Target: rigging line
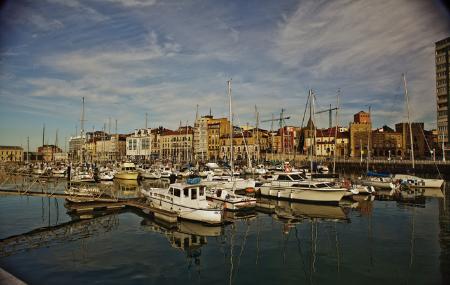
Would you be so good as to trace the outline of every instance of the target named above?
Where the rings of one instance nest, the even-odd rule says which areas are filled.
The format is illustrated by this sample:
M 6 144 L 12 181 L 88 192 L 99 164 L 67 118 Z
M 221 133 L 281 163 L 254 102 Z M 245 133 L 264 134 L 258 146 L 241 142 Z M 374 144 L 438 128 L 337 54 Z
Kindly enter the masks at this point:
M 427 146 L 429 151 L 431 151 L 431 149 L 427 139 L 424 132 L 424 130 L 419 124 L 419 128 L 421 129 L 422 134 Z M 439 176 L 440 179 L 444 179 L 443 178 L 437 165 L 435 160 L 433 160 L 433 163 L 436 168 L 437 172 L 438 172 Z M 433 153 L 434 157 L 436 154 L 434 152 L 437 150 L 434 150 Z

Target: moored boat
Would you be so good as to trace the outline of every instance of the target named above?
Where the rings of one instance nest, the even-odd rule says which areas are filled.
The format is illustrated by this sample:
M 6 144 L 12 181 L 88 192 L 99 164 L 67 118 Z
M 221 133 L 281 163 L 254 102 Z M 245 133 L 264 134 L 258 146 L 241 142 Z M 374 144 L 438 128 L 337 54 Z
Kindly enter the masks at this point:
M 193 185 L 182 183 L 175 183 L 166 188 L 157 188 L 141 189 L 141 193 L 145 196 L 153 207 L 159 208 L 167 211 L 176 212 L 180 218 L 190 220 L 211 224 L 222 224 L 222 212 L 219 207 L 211 205 L 206 199 L 205 186 L 197 184 Z
M 137 172 L 135 164 L 130 162 L 126 162 L 121 165 L 120 171 L 119 171 L 115 174 L 114 178 L 120 179 L 131 180 L 137 180 L 139 173 Z

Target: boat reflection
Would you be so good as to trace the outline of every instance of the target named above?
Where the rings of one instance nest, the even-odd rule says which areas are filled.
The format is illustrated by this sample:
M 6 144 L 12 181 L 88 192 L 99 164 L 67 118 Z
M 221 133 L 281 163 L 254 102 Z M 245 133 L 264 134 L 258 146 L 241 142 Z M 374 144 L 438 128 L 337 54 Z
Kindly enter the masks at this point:
M 307 203 L 293 202 L 280 200 L 271 200 L 269 201 L 275 205 L 275 214 L 278 218 L 288 220 L 318 219 L 326 220 L 341 221 L 347 221 L 349 220 L 348 216 L 349 210 L 350 209 L 339 206 L 327 205 L 311 204 Z
M 201 247 L 207 244 L 207 237 L 216 237 L 223 234 L 223 228 L 218 226 L 207 226 L 197 223 L 185 221 L 179 221 L 175 227 L 145 218 L 141 222 L 141 227 L 145 230 L 165 235 L 171 247 L 184 252 L 189 262 L 188 268 L 192 265 L 192 260 L 199 270 L 201 253 Z

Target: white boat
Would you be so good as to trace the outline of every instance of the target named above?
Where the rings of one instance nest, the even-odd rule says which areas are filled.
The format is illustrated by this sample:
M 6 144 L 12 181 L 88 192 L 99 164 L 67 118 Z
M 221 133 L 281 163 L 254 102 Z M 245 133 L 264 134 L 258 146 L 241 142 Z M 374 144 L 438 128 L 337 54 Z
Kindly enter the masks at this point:
M 170 177 L 173 173 L 170 167 L 164 167 L 160 172 L 161 178 L 170 178 Z
M 98 176 L 99 180 L 104 181 L 110 181 L 114 179 L 115 173 L 114 171 L 110 170 L 107 170 L 99 172 Z
M 57 168 L 53 168 L 52 171 L 52 176 L 60 178 L 66 177 L 67 169 L 64 167 L 61 167 Z
M 302 182 L 306 180 L 306 178 L 302 173 L 298 172 L 287 172 L 289 173 L 283 172 L 278 172 L 273 175 L 269 185 L 272 187 L 287 187 L 292 186 L 297 183 Z
M 255 188 L 256 182 L 254 179 L 247 179 L 239 178 L 228 176 L 209 176 L 205 179 L 201 179 L 201 184 L 210 187 L 215 187 L 224 189 L 229 190 L 242 190 L 250 188 Z
M 139 173 L 137 172 L 135 164 L 130 162 L 126 162 L 122 164 L 121 167 L 120 171 L 117 172 L 114 177 L 118 179 L 135 180 L 137 180 Z
M 211 224 L 222 224 L 222 213 L 221 209 L 210 204 L 206 199 L 205 186 L 197 184 L 193 185 L 182 183 L 174 183 L 169 186 L 169 188 L 157 188 L 141 189 L 142 194 L 147 198 L 152 206 L 161 209 L 177 213 L 180 218 L 190 220 Z
M 338 203 L 344 196 L 353 194 L 346 189 L 338 186 L 334 186 L 323 182 L 310 181 L 306 180 L 295 183 L 291 186 L 279 187 L 273 187 L 268 183 L 263 185 L 260 189 L 261 195 L 266 196 L 283 199 L 298 201 L 314 202 L 333 203 Z
M 145 179 L 159 179 L 161 178 L 161 174 L 159 170 L 153 168 L 147 165 L 145 165 L 139 168 L 138 167 L 139 176 Z
M 395 176 L 394 174 L 394 179 L 399 181 L 402 183 L 414 188 L 441 188 L 444 182 L 444 180 L 440 179 L 431 179 L 421 178 L 416 176 L 400 174 L 396 174 Z
M 267 171 L 264 166 L 265 165 L 260 164 L 253 168 L 246 168 L 245 170 L 245 174 L 249 174 L 264 175 L 268 172 Z
M 206 189 L 206 193 L 207 199 L 211 201 L 215 204 L 222 207 L 227 210 L 234 211 L 254 209 L 256 206 L 256 199 L 251 197 L 235 194 L 232 192 L 224 189 L 218 188 L 209 188 L 211 189 Z
M 368 177 L 365 179 L 363 179 L 360 181 L 362 185 L 368 186 L 372 186 L 376 188 L 383 189 L 394 189 L 396 188 L 395 185 L 390 177 Z
M 94 174 L 91 170 L 87 169 L 84 167 L 78 167 L 80 168 L 76 168 L 71 175 L 70 180 L 72 182 L 78 183 L 79 182 L 95 182 L 94 175 Z

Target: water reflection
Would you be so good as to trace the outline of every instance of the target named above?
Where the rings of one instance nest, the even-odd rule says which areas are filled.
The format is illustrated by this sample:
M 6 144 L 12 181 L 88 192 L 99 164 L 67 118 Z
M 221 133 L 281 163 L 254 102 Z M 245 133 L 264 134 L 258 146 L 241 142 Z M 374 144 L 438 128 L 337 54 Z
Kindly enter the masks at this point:
M 166 237 L 171 247 L 184 252 L 188 262 L 188 269 L 190 269 L 194 264 L 196 268 L 200 272 L 201 258 L 202 253 L 201 248 L 207 244 L 207 237 L 219 237 L 223 232 L 222 227 L 212 226 L 206 226 L 198 223 L 194 223 L 186 221 L 179 221 L 176 226 L 168 225 L 149 219 L 145 218 L 140 223 L 143 230 L 158 233 Z

